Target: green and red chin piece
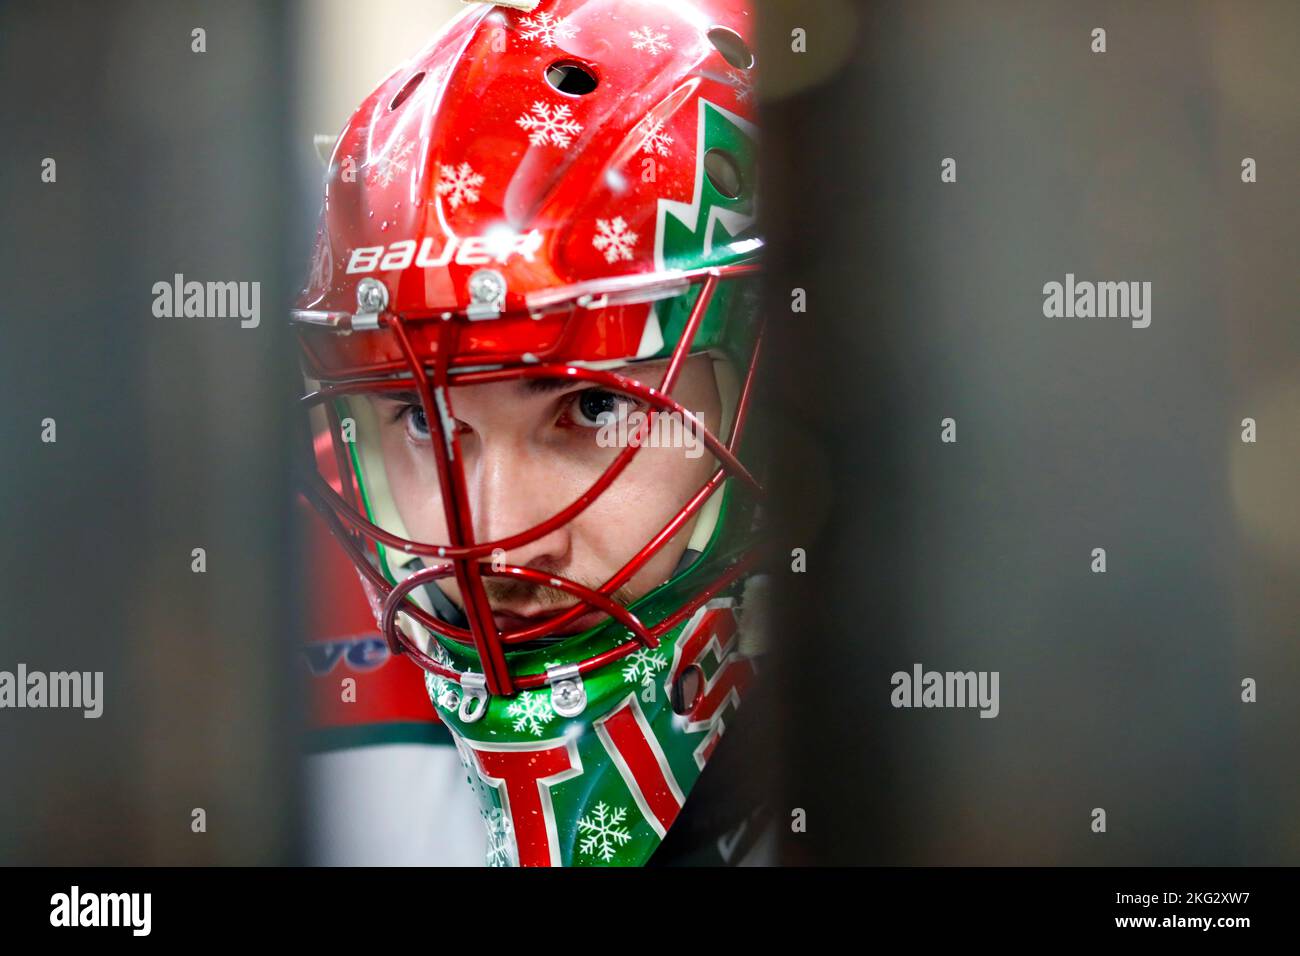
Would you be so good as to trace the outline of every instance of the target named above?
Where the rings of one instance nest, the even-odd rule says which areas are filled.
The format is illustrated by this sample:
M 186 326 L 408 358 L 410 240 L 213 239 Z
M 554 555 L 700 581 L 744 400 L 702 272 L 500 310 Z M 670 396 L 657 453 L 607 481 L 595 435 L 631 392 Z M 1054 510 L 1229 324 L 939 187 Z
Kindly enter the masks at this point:
M 548 665 L 549 685 L 508 696 L 489 695 L 462 677 L 460 686 L 429 672 L 426 679 L 430 694 L 452 735 L 480 804 L 488 835 L 488 866 L 639 866 L 647 862 L 671 827 L 756 673 L 754 662 L 741 652 L 737 596 L 713 597 L 653 648 L 644 648 L 582 677 L 570 661 L 586 651 L 579 645 Z M 608 641 L 611 623 L 586 636 L 592 642 Z M 442 646 L 439 655 L 457 653 Z

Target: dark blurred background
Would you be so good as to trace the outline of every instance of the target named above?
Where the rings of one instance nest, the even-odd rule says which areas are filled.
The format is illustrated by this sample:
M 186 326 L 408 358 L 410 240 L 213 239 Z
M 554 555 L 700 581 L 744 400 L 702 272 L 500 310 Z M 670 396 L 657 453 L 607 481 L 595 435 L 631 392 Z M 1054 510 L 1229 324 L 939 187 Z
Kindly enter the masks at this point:
M 104 671 L 104 715 L 86 720 L 78 710 L 0 710 L 0 862 L 45 864 L 277 862 L 296 854 L 293 725 L 298 713 L 287 666 L 293 630 L 288 427 L 295 393 L 284 309 L 300 272 L 295 236 L 289 110 L 294 50 L 283 7 L 265 3 L 141 2 L 10 2 L 0 7 L 0 191 L 0 282 L 3 286 L 0 437 L 8 458 L 0 477 L 0 669 Z M 153 285 L 178 273 L 194 281 L 260 281 L 260 325 L 242 329 L 240 319 L 155 318 Z M 207 53 L 191 52 L 194 28 L 205 28 Z M 45 157 L 56 159 L 56 183 L 40 181 Z M 194 808 L 206 811 L 206 834 L 191 831 Z M 206 549 L 206 573 L 192 572 L 194 548 Z M 56 443 L 40 440 L 45 418 L 56 420 Z
M 1297 323 L 1297 92 L 1300 7 L 1293 3 L 852 3 L 803 0 L 763 4 L 762 41 L 772 306 L 779 325 L 776 398 L 822 452 L 787 456 L 780 501 L 825 501 L 815 518 L 789 513 L 783 544 L 808 549 L 808 572 L 788 575 L 780 636 L 785 693 L 786 805 L 807 810 L 807 832 L 786 837 L 789 861 L 898 864 L 1298 864 L 1300 856 L 1300 327 Z M 927 669 L 1000 671 L 1001 715 L 983 720 L 972 710 L 891 708 L 891 675 L 919 662 Z M 1150 280 L 1154 320 L 1145 330 L 1118 319 L 1044 319 L 1042 286 L 1071 272 L 1080 280 Z M 807 289 L 808 314 L 789 315 L 790 289 Z M 1241 183 L 1242 158 L 1257 160 L 1259 182 Z M 1241 703 L 1241 680 L 1258 681 L 1258 703 Z M 806 30 L 808 54 L 790 52 L 792 29 Z M 1090 52 L 1093 28 L 1106 29 L 1108 53 Z M 1258 443 L 1240 441 L 1244 417 L 1258 422 Z M 940 182 L 941 161 L 957 160 L 957 183 Z M 1107 810 L 1107 833 L 1091 832 L 1092 809 Z M 940 443 L 943 418 L 955 419 L 957 443 Z M 1096 547 L 1107 549 L 1107 573 L 1089 571 Z
M 1300 332 L 1296 324 L 1298 7 L 1293 3 L 881 3 L 759 0 L 774 369 L 767 402 L 781 409 L 787 446 L 776 490 L 782 547 L 807 549 L 807 571 L 781 579 L 772 764 L 783 769 L 779 806 L 807 811 L 807 831 L 785 837 L 786 862 L 915 864 L 1300 863 L 1300 506 Z M 303 273 L 320 195 L 311 133 L 335 134 L 359 98 L 459 6 L 451 2 L 11 2 L 0 5 L 0 282 L 1 437 L 11 459 L 0 474 L 0 669 L 104 670 L 105 712 L 0 710 L 0 863 L 276 863 L 303 859 L 295 739 L 300 711 L 291 658 L 299 640 L 290 482 L 293 353 L 283 315 Z M 890 675 L 920 662 L 928 669 L 1000 671 L 1001 712 L 892 709 Z M 1080 279 L 1151 281 L 1153 322 L 1043 318 L 1041 287 L 1070 271 Z M 152 285 L 186 278 L 261 282 L 261 321 L 154 318 Z M 808 290 L 808 312 L 789 314 L 793 287 Z M 1106 28 L 1108 53 L 1090 53 L 1092 28 Z M 1258 703 L 1239 701 L 1244 677 L 1259 681 Z M 1090 832 L 1092 808 L 1107 809 L 1108 833 Z M 1258 421 L 1258 443 L 1240 442 L 1242 418 Z M 1107 549 L 1107 574 L 1089 572 L 1094 547 Z M 1259 182 L 1240 182 L 1245 156 L 1258 161 Z M 57 183 L 40 182 L 43 158 L 57 160 Z M 957 183 L 939 181 L 944 158 L 957 160 Z M 190 52 L 193 28 L 206 29 L 207 53 Z M 957 444 L 938 440 L 946 417 L 956 419 Z M 42 419 L 56 419 L 57 443 L 41 442 Z M 191 571 L 193 548 L 206 548 L 207 573 Z M 807 53 L 791 51 L 791 29 L 806 30 Z M 193 809 L 207 811 L 207 834 L 191 832 Z

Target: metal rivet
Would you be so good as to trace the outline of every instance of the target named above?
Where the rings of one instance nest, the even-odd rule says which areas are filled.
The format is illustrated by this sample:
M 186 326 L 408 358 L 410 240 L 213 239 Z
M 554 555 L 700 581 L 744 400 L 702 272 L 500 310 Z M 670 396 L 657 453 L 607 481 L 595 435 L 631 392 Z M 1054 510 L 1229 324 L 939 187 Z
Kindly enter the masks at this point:
M 470 319 L 495 317 L 503 308 L 507 289 L 505 277 L 495 269 L 484 268 L 476 270 L 468 277 L 468 288 L 470 303 L 467 312 Z
M 356 288 L 358 308 L 358 312 L 373 314 L 381 312 L 388 306 L 388 292 L 386 286 L 378 280 L 372 277 L 366 277 L 359 281 Z
M 552 706 L 557 715 L 564 717 L 576 717 L 584 711 L 587 703 L 587 697 L 584 684 L 576 664 L 554 665 L 547 668 L 547 681 L 551 688 L 551 698 Z

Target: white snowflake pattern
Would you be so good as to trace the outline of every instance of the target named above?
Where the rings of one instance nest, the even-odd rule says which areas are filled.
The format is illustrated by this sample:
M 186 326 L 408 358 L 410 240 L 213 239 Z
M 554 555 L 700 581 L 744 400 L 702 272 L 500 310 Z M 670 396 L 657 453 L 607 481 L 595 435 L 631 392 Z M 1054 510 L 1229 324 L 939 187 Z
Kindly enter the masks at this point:
M 572 137 L 583 129 L 582 125 L 575 121 L 571 115 L 571 108 L 566 104 L 548 104 L 541 100 L 533 102 L 531 113 L 526 113 L 517 118 L 517 124 L 530 132 L 530 143 L 535 146 L 545 145 L 549 143 L 565 149 L 572 143 Z
M 622 217 L 616 217 L 612 220 L 596 219 L 597 230 L 591 243 L 598 250 L 603 251 L 607 262 L 612 263 L 619 259 L 629 260 L 633 258 L 633 248 L 638 238 L 637 234 L 629 230 L 626 223 Z
M 406 140 L 405 135 L 400 135 L 373 163 L 368 176 L 371 185 L 389 186 L 399 173 L 406 172 L 409 164 L 408 159 L 414 148 L 414 143 Z
M 430 671 L 425 671 L 425 686 L 431 701 L 449 711 L 457 711 L 460 705 L 460 697 L 457 683 Z M 430 654 L 437 662 L 450 666 L 449 655 L 437 640 L 433 639 L 429 642 Z
M 737 103 L 747 103 L 753 94 L 753 81 L 747 73 L 736 69 L 729 69 L 726 80 L 734 89 Z
M 626 820 L 627 810 L 622 807 L 612 809 L 602 802 L 598 802 L 591 812 L 578 820 L 578 833 L 586 833 L 579 841 L 579 853 L 598 856 L 605 863 L 611 862 L 617 852 L 617 848 L 624 846 L 631 840 L 632 833 L 620 826 Z
M 642 138 L 638 148 L 647 153 L 656 153 L 661 156 L 668 156 L 670 151 L 667 147 L 673 143 L 673 138 L 663 131 L 663 121 L 647 115 L 638 125 L 635 130 Z
M 425 679 L 426 689 L 431 700 L 439 706 L 448 711 L 457 711 L 461 702 L 453 682 L 431 672 L 426 672 Z
M 669 50 L 673 48 L 667 41 L 667 33 L 658 33 L 648 26 L 644 26 L 635 31 L 630 31 L 629 35 L 633 38 L 633 49 L 647 51 L 651 56 L 656 56 L 664 50 Z
M 448 203 L 455 210 L 462 202 L 471 204 L 480 200 L 479 188 L 484 182 L 485 176 L 475 173 L 468 162 L 461 162 L 458 166 L 452 165 L 440 164 L 440 180 L 435 188 L 438 195 L 448 195 Z
M 626 659 L 622 672 L 623 679 L 627 682 L 637 682 L 644 686 L 650 684 L 656 672 L 667 666 L 667 661 L 660 652 L 645 648 L 636 651 Z
M 508 867 L 514 865 L 514 842 L 511 822 L 502 809 L 498 807 L 482 815 L 486 829 L 487 839 L 485 862 L 487 867 Z
M 536 19 L 527 16 L 521 21 L 521 25 L 526 28 L 520 35 L 526 40 L 540 39 L 545 46 L 554 46 L 557 39 L 571 39 L 581 29 L 568 23 L 566 18 L 555 18 L 550 12 L 541 12 Z
M 527 691 L 522 693 L 507 707 L 506 716 L 515 718 L 513 729 L 517 732 L 527 732 L 539 737 L 544 733 L 545 725 L 555 719 L 556 715 L 551 706 L 548 696 L 537 692 Z

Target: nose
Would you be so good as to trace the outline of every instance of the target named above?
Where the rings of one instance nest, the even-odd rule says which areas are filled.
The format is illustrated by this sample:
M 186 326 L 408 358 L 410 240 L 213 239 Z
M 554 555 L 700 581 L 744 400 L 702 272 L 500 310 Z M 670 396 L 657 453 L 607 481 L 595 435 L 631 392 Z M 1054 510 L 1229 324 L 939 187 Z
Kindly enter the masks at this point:
M 530 449 L 525 441 L 483 442 L 474 462 L 468 464 L 471 472 L 469 496 L 476 542 L 495 541 L 527 531 L 552 516 L 570 502 L 565 496 L 566 482 L 549 467 L 546 452 Z M 534 540 L 504 551 L 504 564 L 533 567 L 557 572 L 569 563 L 572 546 L 571 523 L 566 523 Z

